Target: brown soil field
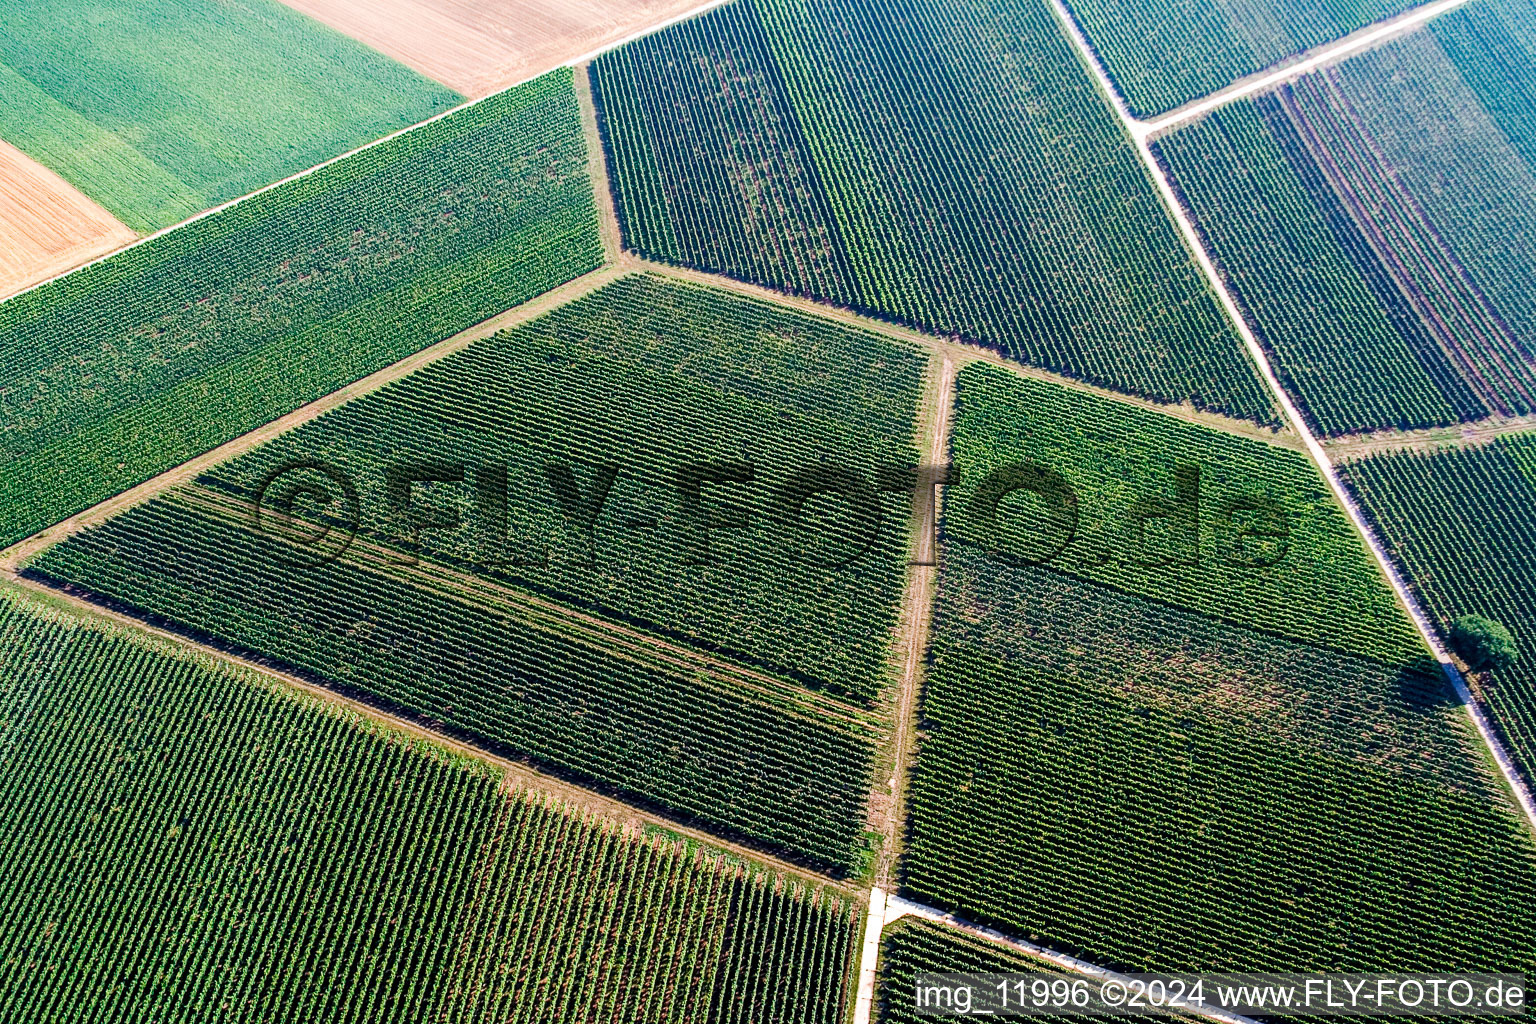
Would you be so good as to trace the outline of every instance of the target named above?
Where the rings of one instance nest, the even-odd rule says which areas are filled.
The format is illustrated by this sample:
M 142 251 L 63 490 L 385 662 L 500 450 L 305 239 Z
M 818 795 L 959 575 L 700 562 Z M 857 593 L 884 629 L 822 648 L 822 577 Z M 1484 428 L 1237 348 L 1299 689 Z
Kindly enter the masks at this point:
M 0 140 L 0 299 L 136 240 L 136 234 L 58 176 L 8 144 Z
M 471 98 L 480 97 L 563 64 L 606 45 L 704 5 L 707 0 L 283 0 L 288 5 L 380 51 Z

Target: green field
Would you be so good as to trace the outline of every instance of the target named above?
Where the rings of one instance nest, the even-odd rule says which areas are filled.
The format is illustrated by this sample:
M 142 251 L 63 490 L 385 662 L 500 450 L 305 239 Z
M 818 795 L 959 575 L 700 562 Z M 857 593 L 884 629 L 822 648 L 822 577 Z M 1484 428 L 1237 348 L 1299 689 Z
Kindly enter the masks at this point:
M 564 69 L 0 304 L 0 459 L 9 464 L 0 486 L 0 545 L 13 542 L 380 368 L 598 266 L 603 259 L 571 73 Z
M 1475 0 L 1422 29 L 1255 98 L 1238 102 L 1155 141 L 1154 147 L 1189 205 L 1221 271 L 1272 357 L 1280 378 L 1318 431 L 1334 435 L 1383 428 L 1417 428 L 1536 411 L 1536 235 L 1525 212 L 1536 202 L 1536 120 L 1526 99 L 1536 87 L 1536 9 L 1518 0 Z
M 463 97 L 275 0 L 174 0 L 3 0 L 0 14 L 8 29 L 0 38 L 0 136 L 57 173 L 136 231 L 147 234 L 451 108 Z
M 1267 424 L 1277 422 L 1273 404 L 1177 231 L 1128 138 L 1044 0 L 903 0 L 893 5 L 851 0 L 809 6 L 782 0 L 738 0 L 605 55 L 593 63 L 593 81 L 626 246 L 645 256 L 738 277 L 995 348 L 1023 362 L 1167 403 L 1184 403 Z
M 862 708 L 885 683 L 905 571 L 912 482 L 877 492 L 883 469 L 915 464 L 914 419 L 926 356 L 882 338 L 709 289 L 635 275 L 436 363 L 206 474 L 196 484 L 137 508 L 44 553 L 32 569 L 295 667 L 322 681 L 410 710 L 476 739 L 684 817 L 842 872 L 856 866 L 878 720 Z M 284 542 L 253 527 L 252 502 L 277 469 L 317 461 L 355 482 L 361 538 L 335 563 L 295 570 Z M 782 495 L 807 468 L 853 473 L 862 491 L 805 497 L 802 516 L 784 518 Z M 416 485 L 409 517 L 388 497 L 389 466 L 459 466 L 463 481 Z M 579 494 L 594 495 L 602 465 L 616 470 L 603 510 L 587 523 L 563 505 L 550 465 L 564 466 Z M 685 504 L 677 482 L 687 469 L 746 462 L 752 481 L 697 483 L 696 509 Z M 501 510 L 491 530 L 477 516 L 488 488 Z M 311 514 L 340 525 L 345 503 L 339 499 Z M 418 531 L 411 521 L 452 519 L 462 527 Z M 391 566 L 409 551 L 422 557 L 417 567 Z
M 191 1022 L 584 1020 L 837 1023 L 845 1011 L 858 909 L 831 891 L 817 891 L 660 835 L 642 836 L 503 785 L 500 773 L 206 658 L 0 595 L 0 849 L 7 867 L 0 889 L 0 1017 L 38 1021 L 129 1019 Z
M 959 542 L 1033 561 L 1047 557 L 1053 571 L 1192 610 L 1241 626 L 1397 666 L 1428 655 L 1413 626 L 1375 565 L 1363 541 L 1305 454 L 1230 434 L 977 363 L 963 369 L 958 378 L 952 457 L 967 487 L 948 498 L 944 532 Z M 1057 498 L 1018 492 L 1000 502 L 995 517 L 977 510 L 974 496 L 983 479 L 1018 464 L 1034 464 L 1058 474 L 1076 494 L 1075 528 Z M 1180 480 L 1181 465 L 1198 471 Z
M 911 783 L 912 816 L 903 870 L 908 894 L 1105 966 L 1158 970 L 1529 969 L 1536 964 L 1536 845 L 1466 717 L 1346 523 L 1300 455 L 978 367 L 961 372 L 953 454 L 964 484 L 946 493 L 946 524 L 919 746 Z M 1097 510 L 1144 510 L 1135 493 L 1172 495 L 1164 465 L 1200 466 L 1201 565 L 1141 566 L 1135 575 L 1092 569 L 1078 556 L 1032 565 L 1003 562 L 996 553 L 1037 532 L 1049 499 L 1021 490 L 1003 501 L 997 527 L 984 531 L 975 504 L 987 467 L 1013 461 L 1055 468 L 1077 493 L 1085 534 L 1106 520 Z M 1224 496 L 1236 490 L 1268 495 L 1293 512 L 1288 552 L 1270 568 L 1225 566 L 1213 535 Z M 1194 520 L 1174 516 L 1153 531 L 1168 556 L 1194 536 Z
M 1536 785 L 1536 533 L 1530 514 L 1536 506 L 1536 437 L 1527 434 L 1502 438 L 1482 447 L 1450 448 L 1435 452 L 1393 452 L 1343 464 L 1341 473 L 1369 515 L 1386 546 L 1443 634 L 1460 615 L 1479 614 L 1500 622 L 1512 633 L 1520 653 L 1516 663 L 1477 674 L 1480 693 L 1528 784 Z

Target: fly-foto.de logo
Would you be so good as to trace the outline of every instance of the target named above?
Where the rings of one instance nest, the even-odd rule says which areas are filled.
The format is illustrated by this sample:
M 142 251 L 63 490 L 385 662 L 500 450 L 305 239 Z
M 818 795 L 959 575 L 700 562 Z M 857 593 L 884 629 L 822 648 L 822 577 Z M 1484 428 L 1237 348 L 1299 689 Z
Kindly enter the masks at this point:
M 802 466 L 714 460 L 677 462 L 667 474 L 633 472 L 621 462 L 546 461 L 530 475 L 524 466 L 515 477 L 506 464 L 409 460 L 361 470 L 310 459 L 274 465 L 254 488 L 249 514 L 254 531 L 278 541 L 274 556 L 295 567 L 320 566 L 345 555 L 361 532 L 385 542 L 396 562 L 407 565 L 450 538 L 481 565 L 539 568 L 553 563 L 594 564 L 625 535 L 646 534 L 654 550 L 685 564 L 708 565 L 727 557 L 789 559 L 831 570 L 844 569 L 917 533 L 913 564 L 933 564 L 936 536 L 980 547 L 993 561 L 1010 566 L 1048 565 L 1066 560 L 1119 561 L 1146 566 L 1186 566 L 1215 562 L 1235 568 L 1268 569 L 1289 553 L 1293 520 L 1281 501 L 1263 491 L 1207 494 L 1199 465 L 1177 464 L 1171 490 L 1144 493 L 1109 509 L 1085 503 L 1067 477 L 1048 466 L 1022 461 L 967 474 L 950 465 L 858 467 L 825 462 Z

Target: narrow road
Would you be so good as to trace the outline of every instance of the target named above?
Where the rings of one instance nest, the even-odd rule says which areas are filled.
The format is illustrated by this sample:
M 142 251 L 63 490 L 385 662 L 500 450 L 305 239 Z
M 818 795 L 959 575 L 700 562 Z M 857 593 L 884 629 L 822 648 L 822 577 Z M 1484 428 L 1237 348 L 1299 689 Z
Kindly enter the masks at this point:
M 1384 548 L 1355 499 L 1341 481 L 1328 455 L 1279 381 L 1267 355 L 1243 316 L 1204 246 L 1188 212 L 1182 207 L 1165 173 L 1150 151 L 1149 134 L 1136 128 L 1140 124 L 1130 114 L 1062 0 L 1051 0 L 1059 19 L 1134 142 L 1140 156 L 1192 252 L 1273 395 L 1281 405 L 1287 423 L 1301 437 L 1308 452 L 1352 521 L 1464 705 L 1531 827 L 1536 830 L 1536 803 L 1488 720 L 1484 709 L 1473 697 L 1420 604 Z M 1421 21 L 1454 7 L 1459 0 L 1447 0 L 1418 10 Z M 1381 33 L 1365 32 L 1359 37 L 1377 40 L 1391 34 L 1386 25 Z M 1390 26 L 1393 32 L 1403 27 L 1401 22 Z
M 1224 89 L 1147 122 L 1130 117 L 1127 110 L 1124 118 L 1134 139 L 1142 142 L 1202 116 L 1229 103 L 1262 92 L 1408 32 L 1434 18 L 1464 5 L 1469 0 L 1436 0 L 1436 2 L 1412 9 L 1394 18 L 1367 26 L 1347 36 L 1307 52 L 1268 71 L 1263 71 L 1243 79 Z

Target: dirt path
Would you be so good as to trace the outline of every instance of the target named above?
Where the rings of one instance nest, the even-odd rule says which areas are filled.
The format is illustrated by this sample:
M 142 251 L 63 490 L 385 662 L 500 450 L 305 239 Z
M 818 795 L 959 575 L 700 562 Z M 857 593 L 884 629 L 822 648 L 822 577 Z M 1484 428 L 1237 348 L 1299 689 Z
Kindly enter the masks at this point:
M 1017 375 L 1046 382 L 1232 434 L 1299 451 L 1305 450 L 1300 436 L 1290 429 L 1276 431 L 1245 421 L 1201 410 L 1189 405 L 1167 405 L 1112 390 L 1008 359 L 996 350 L 972 343 L 939 337 L 815 300 L 786 294 L 713 273 L 656 262 L 625 252 L 620 262 L 626 267 L 693 283 L 707 285 L 746 296 L 912 344 L 953 361 L 957 368 L 973 362 L 984 362 Z
M 874 885 L 891 889 L 904 838 L 909 761 L 916 742 L 916 720 L 937 575 L 936 558 L 937 488 L 920 487 L 914 497 L 913 558 L 903 599 L 895 651 L 898 661 L 897 683 L 890 697 L 891 738 L 877 757 L 877 781 L 870 798 L 869 827 L 883 836 L 875 866 Z M 950 413 L 953 404 L 955 364 L 948 356 L 934 355 L 921 423 L 923 462 L 930 467 L 947 463 Z
M 574 89 L 578 102 L 588 156 L 588 172 L 592 182 L 598 213 L 599 229 L 607 259 L 619 263 L 623 258 L 622 238 L 603 145 L 591 85 L 589 64 L 583 64 L 574 69 Z
M 137 234 L 53 172 L 4 141 L 0 141 L 0 299 L 135 241 Z
M 1283 411 L 1286 422 L 1303 440 L 1306 450 L 1349 517 L 1427 645 L 1441 665 L 1444 674 L 1467 709 L 1472 722 L 1505 779 L 1511 795 L 1531 828 L 1536 828 L 1536 802 L 1489 722 L 1483 705 L 1473 696 L 1420 604 L 1384 548 L 1365 515 L 1337 473 L 1327 451 L 1312 432 L 1275 373 L 1268 356 L 1241 312 L 1204 246 L 1190 216 L 1179 201 L 1165 172 L 1150 151 L 1147 133 L 1137 131 L 1138 122 L 1132 118 L 1062 0 L 1050 0 L 1062 25 L 1132 139 L 1145 168 L 1154 180 L 1168 212 L 1174 218 L 1188 247 L 1241 337 L 1250 356 Z M 1454 6 L 1455 0 L 1419 9 L 1424 18 Z M 1368 31 L 1360 37 L 1382 38 Z M 1336 55 L 1340 46 L 1329 48 Z
M 1398 451 L 1417 451 L 1426 452 L 1449 448 L 1467 448 L 1489 444 L 1501 437 L 1536 432 L 1536 416 L 1492 418 L 1450 427 L 1408 431 L 1388 431 L 1321 441 L 1323 447 L 1336 462 L 1355 461 L 1382 453 Z
M 0 551 L 0 570 L 13 573 L 17 566 L 45 548 L 92 524 L 100 523 L 123 510 L 191 480 L 213 466 L 252 449 L 359 396 L 366 394 L 508 327 L 523 323 L 592 291 L 621 276 L 612 266 L 596 270 L 424 349 L 419 352 L 226 443 Z
M 1197 119 L 1222 106 L 1270 89 L 1410 31 L 1430 20 L 1465 4 L 1469 0 L 1439 0 L 1414 8 L 1394 18 L 1367 26 L 1349 35 L 1292 58 L 1273 68 L 1248 76 L 1217 92 L 1149 121 L 1138 120 L 1126 114 L 1123 120 L 1135 139 L 1140 142 L 1167 132 L 1182 124 Z M 1118 95 L 1110 86 L 1111 94 L 1122 108 Z
M 343 708 L 397 733 L 431 743 L 436 747 L 495 766 L 505 773 L 504 785 L 548 794 L 614 822 L 637 829 L 661 829 L 708 848 L 725 851 L 742 860 L 761 865 L 815 886 L 833 888 L 845 897 L 861 903 L 868 895 L 812 870 L 633 806 L 623 801 L 542 772 L 526 763 L 502 757 L 406 718 L 350 698 L 296 676 L 198 642 L 176 632 L 153 626 L 133 616 L 101 607 L 80 597 L 7 572 L 1 586 L 10 586 L 42 604 L 63 609 L 80 618 L 106 620 L 140 634 L 152 636 L 226 664 L 254 672 L 268 682 L 332 706 Z

